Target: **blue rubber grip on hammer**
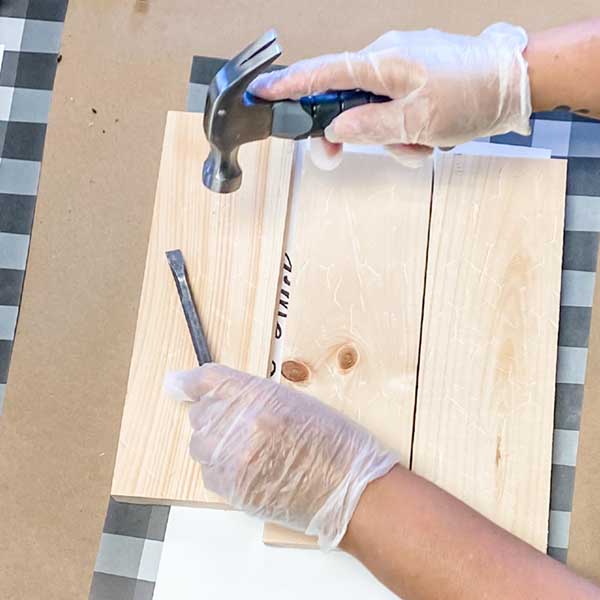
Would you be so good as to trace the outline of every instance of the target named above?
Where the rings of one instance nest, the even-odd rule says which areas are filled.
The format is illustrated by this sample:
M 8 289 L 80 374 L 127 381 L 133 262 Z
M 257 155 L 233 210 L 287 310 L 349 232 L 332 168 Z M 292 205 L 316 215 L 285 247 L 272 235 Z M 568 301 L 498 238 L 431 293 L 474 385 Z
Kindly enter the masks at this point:
M 322 94 L 304 97 L 299 100 L 300 104 L 304 110 L 312 119 L 312 129 L 308 135 L 313 137 L 322 136 L 325 129 L 338 115 L 347 110 L 363 105 L 371 103 L 380 103 L 390 101 L 390 97 L 374 94 L 361 90 L 348 90 L 346 91 L 337 91 L 327 92 Z

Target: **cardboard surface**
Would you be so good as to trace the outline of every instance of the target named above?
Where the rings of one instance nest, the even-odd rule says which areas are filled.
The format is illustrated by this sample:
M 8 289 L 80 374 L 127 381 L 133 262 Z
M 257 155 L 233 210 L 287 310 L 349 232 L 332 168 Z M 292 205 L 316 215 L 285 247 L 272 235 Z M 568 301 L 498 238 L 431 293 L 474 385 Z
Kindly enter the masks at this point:
M 478 0 L 465 0 L 453 5 L 437 0 L 367 3 L 356 0 L 283 4 L 275 0 L 212 2 L 209 7 L 194 0 L 103 0 L 70 0 L 48 130 L 28 268 L 3 417 L 0 421 L 0 538 L 3 546 L 0 564 L 0 597 L 15 600 L 87 598 L 109 492 L 136 318 L 166 111 L 184 108 L 192 54 L 229 57 L 269 27 L 278 28 L 286 62 L 320 53 L 361 47 L 390 28 L 419 28 L 434 26 L 459 32 L 475 32 L 491 22 L 505 19 L 537 29 L 597 13 L 597 0 L 579 0 L 571 3 L 555 0 L 543 4 L 494 0 L 483 7 Z M 352 14 L 350 26 L 342 16 Z
M 572 519 L 569 538 L 568 565 L 583 575 L 588 577 L 600 586 L 600 408 L 600 287 L 597 274 L 593 306 L 582 414 L 575 480 L 575 489 L 573 503 Z M 600 271 L 600 259 L 597 267 Z

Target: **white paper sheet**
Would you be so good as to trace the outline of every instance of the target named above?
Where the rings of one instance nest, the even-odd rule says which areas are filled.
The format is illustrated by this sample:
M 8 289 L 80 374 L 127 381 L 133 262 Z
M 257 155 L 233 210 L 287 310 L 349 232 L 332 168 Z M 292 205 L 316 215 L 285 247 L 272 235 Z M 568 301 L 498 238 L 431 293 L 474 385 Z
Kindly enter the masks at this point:
M 551 158 L 551 149 L 547 148 L 538 148 L 505 144 L 501 144 L 478 141 L 473 141 L 457 146 L 448 152 L 455 154 L 512 157 L 546 159 Z M 350 152 L 356 152 L 368 154 L 380 154 L 386 151 L 380 146 L 358 145 L 345 145 L 345 151 Z M 440 150 L 435 150 L 436 154 L 442 153 Z
M 551 149 L 547 148 L 540 148 L 503 144 L 499 144 L 473 141 L 455 147 L 450 152 L 454 154 L 489 156 L 516 157 L 526 158 L 547 159 L 551 158 Z
M 396 596 L 383 587 L 361 564 L 349 555 L 339 551 L 326 553 L 316 550 L 304 550 L 267 547 L 262 542 L 262 522 L 240 513 L 208 509 L 173 507 L 170 513 L 153 600 L 197 600 L 201 599 L 238 600 L 330 600 L 340 598 L 351 600 L 397 600 Z

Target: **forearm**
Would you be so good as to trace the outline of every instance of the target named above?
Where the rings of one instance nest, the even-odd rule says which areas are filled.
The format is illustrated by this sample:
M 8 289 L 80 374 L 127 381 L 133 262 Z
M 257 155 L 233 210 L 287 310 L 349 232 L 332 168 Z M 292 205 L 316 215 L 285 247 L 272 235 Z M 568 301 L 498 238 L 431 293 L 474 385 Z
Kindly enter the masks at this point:
M 600 599 L 600 589 L 572 573 L 563 565 L 544 555 L 493 524 L 464 504 L 423 479 L 401 467 L 396 467 L 388 475 L 371 483 L 365 491 L 351 521 L 341 547 L 356 557 L 389 588 L 405 600 L 424 600 L 442 597 L 446 600 L 507 599 Z
M 551 29 L 537 33 L 529 33 L 529 42 L 524 54 L 529 66 L 529 72 L 532 102 L 534 111 L 552 110 L 558 107 L 563 107 L 586 116 L 600 118 L 600 18 Z

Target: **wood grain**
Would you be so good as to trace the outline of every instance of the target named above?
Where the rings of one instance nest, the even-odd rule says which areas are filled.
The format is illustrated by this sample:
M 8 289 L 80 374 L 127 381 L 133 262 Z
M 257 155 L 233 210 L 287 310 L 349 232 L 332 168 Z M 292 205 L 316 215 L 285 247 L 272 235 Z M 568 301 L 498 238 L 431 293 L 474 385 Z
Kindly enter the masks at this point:
M 408 465 L 411 443 L 432 177 L 431 163 L 419 170 L 403 168 L 389 156 L 348 153 L 339 168 L 325 174 L 306 159 L 292 201 L 288 253 L 291 261 L 289 315 L 283 322 L 282 382 L 312 394 L 365 426 L 398 453 L 403 463 Z M 291 533 L 266 525 L 263 541 L 279 545 L 312 546 L 315 540 Z
M 542 551 L 546 551 L 550 484 L 555 370 L 556 364 L 566 168 L 566 161 L 444 156 L 436 164 L 436 183 L 434 188 L 413 461 L 414 470 Z
M 219 195 L 206 190 L 201 181 L 202 164 L 209 151 L 202 125 L 202 114 L 169 113 L 167 122 L 131 365 L 111 495 L 119 499 L 139 502 L 222 505 L 222 501 L 203 487 L 200 467 L 187 455 L 190 432 L 186 407 L 170 399 L 162 390 L 164 376 L 167 371 L 191 368 L 197 364 L 176 289 L 164 252 L 180 247 L 186 260 L 190 283 L 214 360 L 253 374 L 266 376 L 267 372 L 287 209 L 293 148 L 292 142 L 273 139 L 241 147 L 240 160 L 245 174 L 241 190 L 231 195 Z

